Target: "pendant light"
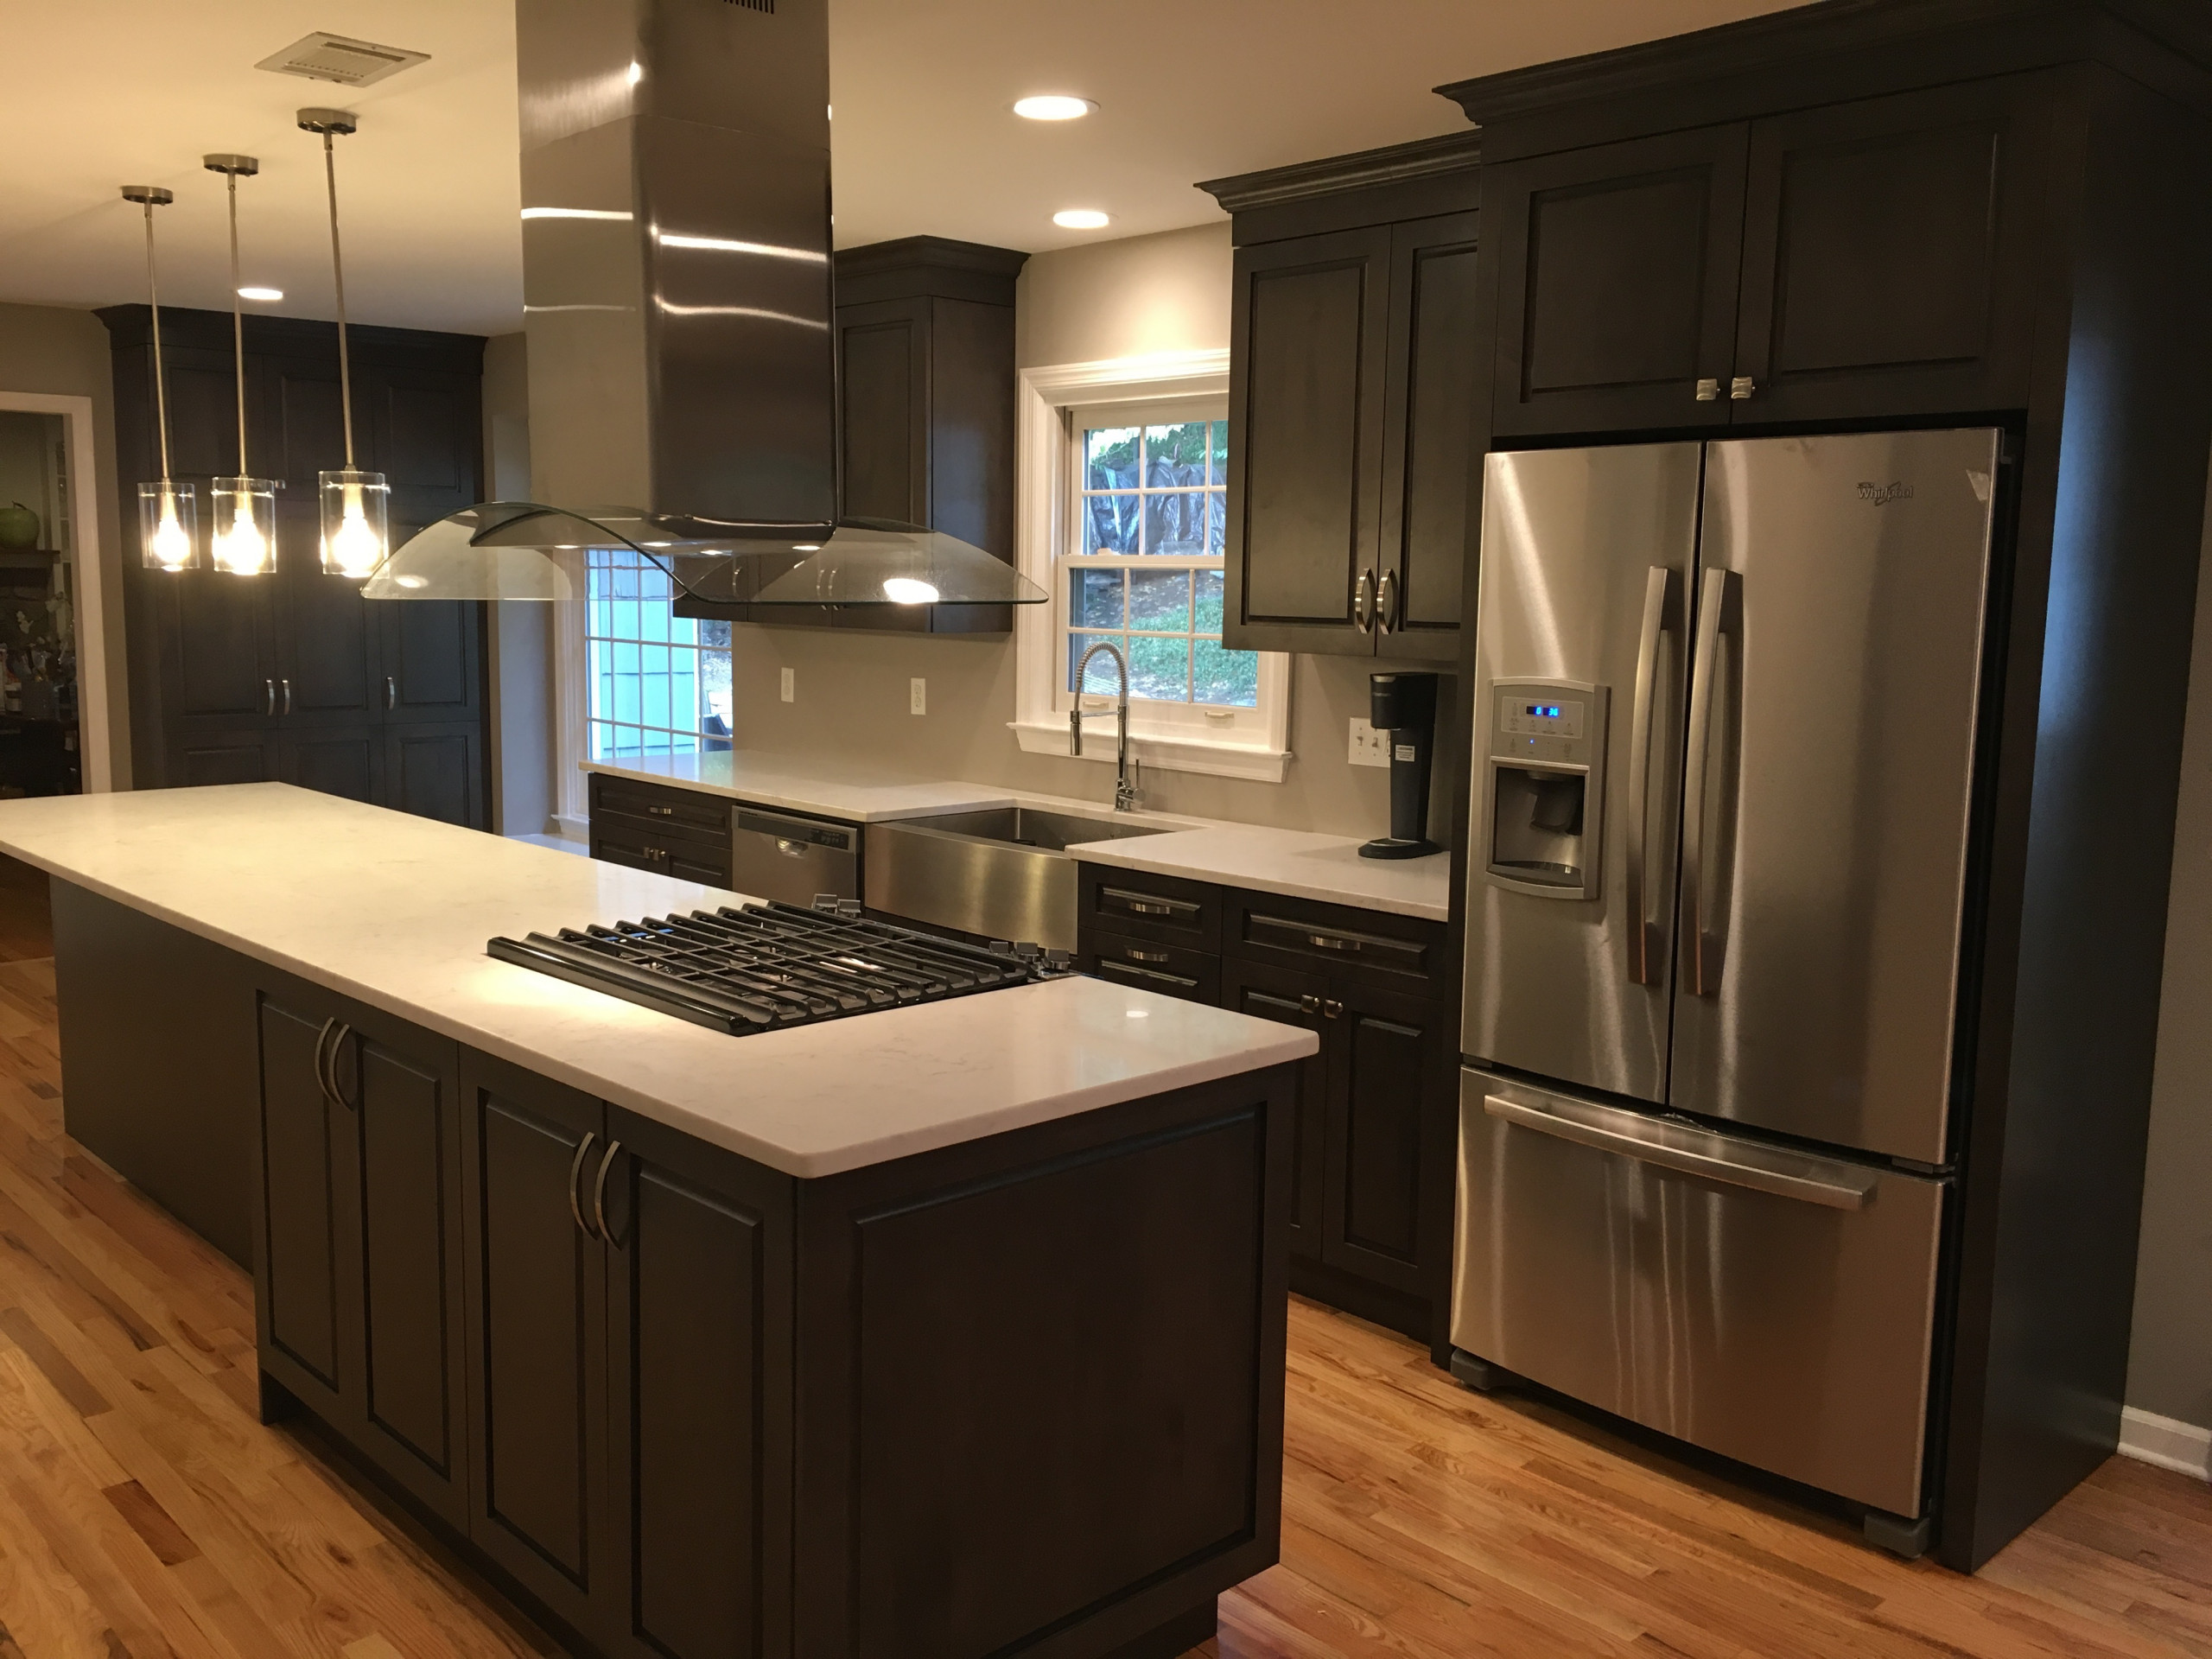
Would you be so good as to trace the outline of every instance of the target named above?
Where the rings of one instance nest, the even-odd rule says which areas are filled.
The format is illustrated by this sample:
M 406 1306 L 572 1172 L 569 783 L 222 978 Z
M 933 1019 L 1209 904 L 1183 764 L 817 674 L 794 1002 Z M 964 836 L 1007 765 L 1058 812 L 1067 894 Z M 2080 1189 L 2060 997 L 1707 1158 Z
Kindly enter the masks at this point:
M 298 126 L 321 137 L 324 149 L 335 289 L 346 465 L 342 469 L 319 474 L 321 569 L 327 574 L 354 579 L 367 578 L 385 560 L 389 550 L 388 521 L 389 485 L 385 474 L 356 467 L 346 321 L 335 188 L 334 137 L 355 132 L 359 124 L 353 113 L 333 109 L 310 108 L 297 111 Z
M 276 569 L 275 493 L 281 481 L 251 477 L 248 459 L 248 429 L 238 223 L 238 180 L 258 175 L 257 158 L 236 155 L 208 155 L 202 159 L 206 168 L 226 175 L 227 186 L 238 433 L 238 475 L 213 480 L 211 554 L 216 570 L 236 575 L 266 575 Z
M 194 485 L 172 480 L 164 365 L 162 349 L 153 223 L 153 208 L 173 202 L 174 193 L 162 187 L 126 184 L 120 191 L 124 200 L 141 205 L 144 211 L 155 391 L 161 475 L 159 483 L 141 483 L 138 487 L 143 563 L 148 568 L 173 573 L 201 567 L 197 533 L 196 493 Z

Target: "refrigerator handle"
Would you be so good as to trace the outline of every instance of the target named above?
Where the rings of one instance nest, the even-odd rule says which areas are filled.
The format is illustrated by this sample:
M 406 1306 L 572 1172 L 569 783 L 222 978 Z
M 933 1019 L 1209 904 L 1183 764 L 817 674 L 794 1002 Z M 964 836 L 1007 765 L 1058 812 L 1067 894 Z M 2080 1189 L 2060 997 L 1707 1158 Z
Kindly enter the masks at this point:
M 1675 572 L 1668 567 L 1653 567 L 1648 571 L 1637 664 L 1629 754 L 1624 899 L 1630 925 L 1627 935 L 1628 971 L 1631 983 L 1649 985 L 1658 982 L 1664 944 L 1660 926 L 1648 919 L 1646 831 L 1649 809 L 1650 744 L 1653 734 L 1659 644 L 1672 619 Z
M 1503 1122 L 1568 1141 L 1675 1171 L 1839 1210 L 1857 1211 L 1865 1208 L 1878 1185 L 1878 1175 L 1842 1163 L 1809 1158 L 1795 1160 L 1802 1168 L 1794 1171 L 1741 1162 L 1667 1140 L 1664 1126 L 1656 1125 L 1647 1133 L 1613 1128 L 1554 1114 L 1539 1108 L 1488 1094 L 1483 1102 L 1485 1114 Z
M 1693 671 L 1683 825 L 1681 883 L 1685 931 L 1690 951 L 1690 993 L 1701 996 L 1718 995 L 1722 970 L 1722 941 L 1709 928 L 1713 872 L 1706 805 L 1713 734 L 1713 702 L 1721 635 L 1740 631 L 1735 572 L 1710 568 L 1704 572 L 1698 607 Z

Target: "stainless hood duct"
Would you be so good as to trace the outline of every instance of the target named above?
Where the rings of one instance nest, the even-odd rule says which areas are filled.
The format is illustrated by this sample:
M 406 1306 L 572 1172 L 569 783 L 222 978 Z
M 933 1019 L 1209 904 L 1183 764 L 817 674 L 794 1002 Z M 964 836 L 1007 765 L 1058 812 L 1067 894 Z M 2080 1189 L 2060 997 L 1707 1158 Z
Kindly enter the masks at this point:
M 1046 595 L 1000 558 L 917 526 L 838 524 L 827 0 L 517 0 L 523 233 L 533 489 L 543 503 L 488 503 L 432 526 L 399 549 L 363 589 L 376 598 L 581 597 L 585 550 L 629 547 L 647 554 L 687 594 L 748 603 L 1039 602 Z

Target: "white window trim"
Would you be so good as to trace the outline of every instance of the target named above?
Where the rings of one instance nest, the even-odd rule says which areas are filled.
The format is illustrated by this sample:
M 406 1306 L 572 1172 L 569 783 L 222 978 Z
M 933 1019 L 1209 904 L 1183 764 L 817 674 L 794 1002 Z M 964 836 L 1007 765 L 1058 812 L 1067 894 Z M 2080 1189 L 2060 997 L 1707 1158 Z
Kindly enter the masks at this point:
M 588 841 L 589 837 L 587 772 L 588 750 L 588 601 L 580 598 L 556 601 L 554 676 L 559 763 L 556 768 L 552 832 L 569 840 Z
M 1065 410 L 1071 407 L 1228 393 L 1230 353 L 1223 350 L 1026 368 L 1018 372 L 1017 558 L 1023 575 L 1058 595 L 1054 559 L 1069 533 L 1073 476 Z M 1289 764 L 1289 659 L 1286 653 L 1260 653 L 1258 709 L 1232 716 L 1219 736 L 1182 721 L 1147 721 L 1141 702 L 1132 705 L 1131 747 L 1147 767 L 1281 783 Z M 1009 724 L 1023 752 L 1066 756 L 1071 753 L 1067 717 L 1059 682 L 1061 653 L 1056 602 L 1015 607 L 1016 719 Z M 1094 720 L 1087 727 L 1082 759 L 1111 765 L 1115 747 L 1109 723 Z M 1110 706 L 1109 699 L 1087 700 L 1087 709 Z

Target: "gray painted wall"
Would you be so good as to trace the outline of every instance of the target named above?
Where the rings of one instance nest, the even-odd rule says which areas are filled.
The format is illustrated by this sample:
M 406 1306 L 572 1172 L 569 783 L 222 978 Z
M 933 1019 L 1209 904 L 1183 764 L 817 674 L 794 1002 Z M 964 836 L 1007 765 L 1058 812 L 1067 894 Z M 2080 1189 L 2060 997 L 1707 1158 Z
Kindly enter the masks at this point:
M 555 760 L 558 736 L 553 716 L 553 629 L 556 608 L 543 602 L 493 602 L 490 627 L 492 710 L 489 721 L 495 830 L 502 834 L 548 832 L 555 808 Z M 530 499 L 531 489 L 525 336 L 518 332 L 489 339 L 485 355 L 482 406 L 487 489 L 493 499 Z
M 118 515 L 111 361 L 107 330 L 89 310 L 0 303 L 0 390 L 88 397 L 92 400 L 96 433 L 94 464 L 99 499 L 95 507 L 101 548 L 103 610 L 113 786 L 119 790 L 130 786 L 129 693 L 122 587 L 122 539 Z
M 2187 1423 L 2212 1427 L 2212 570 L 2202 564 L 2177 819 L 2128 1389 L 2130 1405 Z

